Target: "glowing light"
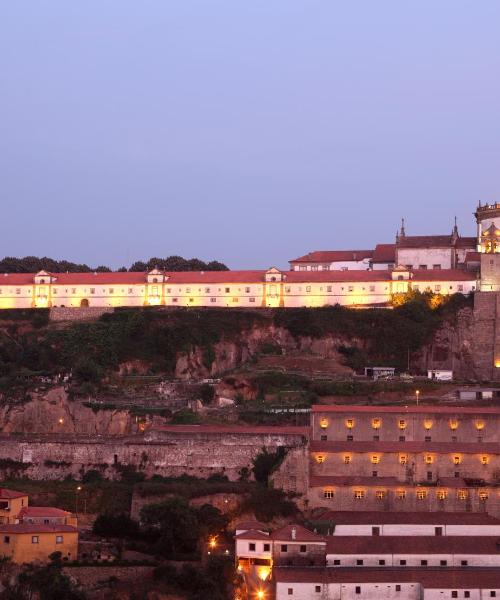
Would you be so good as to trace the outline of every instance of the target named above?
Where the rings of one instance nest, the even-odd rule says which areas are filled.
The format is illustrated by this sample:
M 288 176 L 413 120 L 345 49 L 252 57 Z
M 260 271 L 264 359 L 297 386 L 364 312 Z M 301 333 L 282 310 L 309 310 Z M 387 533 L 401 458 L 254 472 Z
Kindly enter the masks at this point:
M 258 590 L 257 593 L 257 598 L 260 600 L 264 599 L 265 597 L 265 592 L 262 590 Z
M 262 566 L 257 568 L 257 573 L 258 576 L 261 581 L 266 581 L 268 578 L 271 572 L 271 568 L 268 566 Z
M 214 536 L 212 536 L 209 541 L 209 545 L 212 549 L 216 548 L 217 544 L 217 538 Z
M 430 430 L 432 428 L 433 424 L 432 420 L 428 419 L 427 419 L 425 420 L 424 421 L 424 427 L 426 430 Z
M 461 457 L 458 455 L 456 455 L 453 457 L 453 461 L 454 465 L 459 465 L 461 462 Z
M 487 455 L 482 455 L 480 460 L 483 465 L 487 465 L 489 462 L 489 456 Z
M 348 429 L 352 429 L 354 426 L 354 420 L 352 419 L 347 419 L 346 422 L 346 426 Z
M 379 418 L 376 418 L 372 419 L 372 428 L 375 429 L 379 429 L 381 425 L 381 421 Z
M 324 462 L 325 460 L 325 456 L 323 455 L 317 455 L 316 458 L 317 462 L 320 464 Z
M 451 430 L 455 431 L 458 427 L 458 420 L 454 419 L 453 419 L 449 421 L 449 425 Z
M 432 464 L 433 460 L 433 459 L 432 455 L 426 455 L 424 459 L 426 464 Z
M 475 425 L 477 430 L 481 431 L 482 430 L 484 429 L 485 425 L 484 421 L 481 420 L 477 420 Z
M 328 426 L 328 422 L 326 418 L 322 418 L 320 422 L 320 427 L 324 429 L 326 429 Z
M 399 429 L 403 430 L 405 429 L 407 425 L 405 420 L 404 419 L 400 419 L 398 423 L 398 425 Z
M 406 465 L 407 463 L 407 455 L 400 455 L 399 460 L 400 464 L 402 465 Z
M 496 359 L 495 362 L 495 368 L 500 368 L 500 359 Z
M 371 460 L 372 464 L 378 464 L 380 461 L 380 456 L 378 455 L 372 455 Z
M 62 425 L 64 423 L 64 419 L 63 418 L 59 418 L 58 421 L 58 423 Z
M 484 491 L 480 491 L 482 492 L 479 492 L 479 499 L 482 501 L 486 501 L 488 498 L 489 497 L 488 492 Z

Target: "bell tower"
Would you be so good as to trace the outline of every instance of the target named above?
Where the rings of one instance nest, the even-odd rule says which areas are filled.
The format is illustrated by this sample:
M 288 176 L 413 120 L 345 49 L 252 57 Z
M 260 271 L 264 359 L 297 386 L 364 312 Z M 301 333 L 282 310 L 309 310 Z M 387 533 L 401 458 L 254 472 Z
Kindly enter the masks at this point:
M 500 291 L 500 203 L 482 205 L 480 202 L 475 214 L 477 225 L 477 250 L 481 255 L 481 263 L 480 290 L 485 292 Z

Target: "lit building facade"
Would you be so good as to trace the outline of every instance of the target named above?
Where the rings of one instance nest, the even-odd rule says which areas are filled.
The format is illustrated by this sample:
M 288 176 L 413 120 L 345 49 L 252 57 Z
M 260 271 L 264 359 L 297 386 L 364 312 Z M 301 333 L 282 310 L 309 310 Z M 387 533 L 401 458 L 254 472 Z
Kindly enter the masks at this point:
M 226 307 L 317 307 L 337 304 L 356 307 L 388 305 L 394 294 L 405 293 L 412 289 L 446 295 L 457 293 L 468 294 L 476 290 L 478 283 L 475 274 L 456 269 L 438 271 L 410 271 L 404 267 L 398 267 L 390 271 L 385 270 L 363 271 L 281 271 L 275 268 L 263 271 L 164 272 L 156 269 L 146 273 L 132 272 L 92 273 L 49 273 L 44 271 L 34 274 L 0 274 L 0 308 L 94 307 L 149 306 L 157 305 L 174 307 L 183 306 Z

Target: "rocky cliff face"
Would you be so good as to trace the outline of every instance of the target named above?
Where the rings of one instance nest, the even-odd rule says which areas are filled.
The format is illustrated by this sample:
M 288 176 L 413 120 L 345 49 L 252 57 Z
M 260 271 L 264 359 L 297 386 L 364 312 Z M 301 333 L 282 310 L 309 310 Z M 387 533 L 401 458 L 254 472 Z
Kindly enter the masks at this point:
M 4 433 L 13 433 L 17 432 L 30 433 L 74 433 L 94 435 L 121 435 L 135 433 L 137 429 L 135 418 L 126 411 L 110 410 L 95 411 L 85 406 L 82 401 L 69 400 L 64 388 L 57 387 L 43 394 L 33 394 L 30 402 L 22 404 L 3 404 L 0 409 L 0 431 Z
M 258 354 L 263 345 L 271 345 L 282 350 L 283 355 L 311 355 L 323 358 L 339 358 L 338 347 L 356 347 L 369 352 L 365 340 L 340 336 L 327 335 L 317 338 L 303 336 L 295 338 L 285 329 L 270 324 L 265 326 L 257 326 L 247 334 L 228 340 L 223 340 L 214 346 L 213 361 L 208 369 L 204 348 L 196 347 L 190 352 L 178 355 L 175 376 L 180 379 L 196 379 L 218 375 L 232 370 L 240 366 Z M 432 340 L 418 351 L 410 356 L 410 370 L 424 372 L 428 369 L 452 369 L 460 379 L 475 379 L 473 355 L 474 319 L 472 308 L 464 308 L 458 313 L 454 322 L 445 321 Z

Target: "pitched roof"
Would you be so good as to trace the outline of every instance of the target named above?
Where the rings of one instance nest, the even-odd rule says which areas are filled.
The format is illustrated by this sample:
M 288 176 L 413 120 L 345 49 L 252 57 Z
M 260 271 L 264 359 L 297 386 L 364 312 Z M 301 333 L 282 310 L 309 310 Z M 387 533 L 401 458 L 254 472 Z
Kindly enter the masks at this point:
M 373 254 L 373 250 L 334 250 L 330 251 L 313 251 L 305 255 L 289 261 L 291 263 L 321 263 L 342 262 L 361 261 L 367 258 L 371 258 Z
M 78 532 L 77 528 L 67 525 L 59 524 L 49 525 L 33 523 L 21 523 L 19 524 L 4 524 L 0 525 L 0 533 L 51 533 Z
M 436 525 L 500 525 L 500 520 L 486 513 L 460 512 L 416 512 L 372 511 L 329 511 L 321 514 L 321 520 L 331 521 L 338 525 L 360 525 L 409 524 Z
M 477 279 L 475 274 L 465 271 L 457 269 L 424 269 L 418 270 L 412 270 L 412 280 L 417 281 L 429 282 L 440 281 L 446 282 L 449 281 L 474 281 Z
M 325 537 L 313 532 L 298 524 L 289 524 L 271 533 L 270 537 L 275 541 L 284 542 L 327 542 Z
M 359 476 L 326 476 L 310 475 L 309 482 L 309 487 L 348 486 L 361 486 L 366 487 L 370 486 L 391 487 L 403 487 L 407 484 L 402 483 L 395 477 L 381 477 Z
M 29 495 L 26 493 L 8 489 L 6 488 L 0 488 L 0 499 L 14 499 L 19 498 L 26 497 Z
M 20 519 L 24 518 L 37 517 L 41 518 L 48 517 L 59 517 L 63 518 L 71 516 L 71 513 L 58 508 L 52 507 L 45 507 L 30 506 L 22 508 L 18 516 Z
M 400 569 L 386 568 L 339 568 L 309 567 L 305 568 L 289 567 L 274 567 L 273 572 L 273 579 L 278 583 L 391 583 L 421 583 L 426 589 L 449 588 L 460 589 L 469 588 L 498 589 L 499 583 L 498 568 L 443 568 L 435 567 L 415 568 L 407 567 Z
M 249 530 L 235 536 L 235 539 L 240 540 L 263 540 L 268 541 L 271 539 L 269 535 L 257 530 Z
M 373 253 L 372 263 L 394 263 L 395 261 L 396 244 L 377 244 Z
M 407 536 L 387 536 L 327 536 L 327 554 L 334 554 L 338 555 L 347 554 L 363 555 L 374 554 L 465 554 L 487 554 L 496 555 L 500 554 L 500 545 L 497 536 L 412 536 L 410 544 Z
M 443 247 L 447 248 L 452 246 L 452 235 L 434 235 L 432 236 L 400 236 L 396 245 L 400 248 L 420 248 Z
M 176 434 L 193 434 L 197 433 L 206 434 L 222 434 L 275 435 L 309 435 L 309 427 L 289 426 L 252 426 L 208 425 L 168 425 L 155 427 L 149 431 L 158 431 Z
M 378 413 L 388 413 L 405 415 L 414 413 L 432 416 L 434 414 L 450 414 L 458 417 L 462 414 L 471 414 L 476 415 L 491 414 L 500 415 L 500 407 L 482 407 L 460 406 L 446 406 L 424 405 L 420 404 L 419 406 L 414 405 L 402 406 L 383 406 L 361 405 L 312 405 L 312 413 L 366 413 L 375 415 Z
M 408 453 L 415 453 L 434 452 L 444 454 L 444 453 L 487 454 L 500 454 L 500 443 L 490 442 L 441 442 L 407 441 L 403 442 L 395 441 L 354 441 L 350 442 L 345 441 L 311 441 L 309 449 L 313 452 L 352 452 L 359 453 L 370 452 L 393 453 L 403 452 Z
M 481 253 L 477 251 L 468 251 L 466 254 L 465 258 L 465 262 L 480 262 L 481 258 Z

